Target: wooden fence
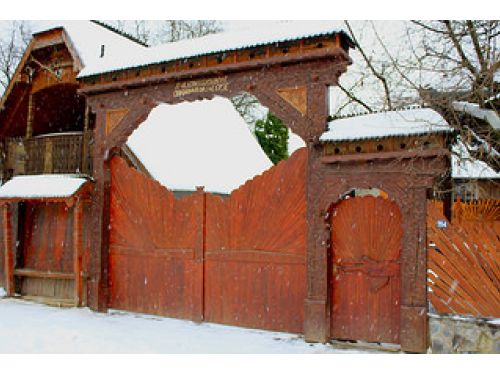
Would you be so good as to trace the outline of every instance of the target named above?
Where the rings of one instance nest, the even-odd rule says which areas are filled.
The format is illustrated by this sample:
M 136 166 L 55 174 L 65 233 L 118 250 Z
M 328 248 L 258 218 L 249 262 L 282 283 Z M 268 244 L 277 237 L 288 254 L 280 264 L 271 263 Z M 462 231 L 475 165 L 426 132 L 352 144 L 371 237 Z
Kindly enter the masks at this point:
M 477 221 L 481 222 L 500 221 L 500 199 L 487 199 L 485 200 L 475 200 L 467 202 L 458 201 L 453 204 L 453 218 L 460 221 Z
M 429 299 L 436 311 L 440 313 L 452 313 L 485 317 L 500 317 L 500 221 L 490 220 L 485 220 L 485 216 L 479 212 L 490 212 L 491 203 L 473 203 L 468 206 L 464 203 L 459 203 L 455 205 L 454 219 L 452 223 L 445 221 L 447 228 L 438 228 L 437 220 L 445 220 L 442 211 L 442 202 L 428 202 L 427 231 L 429 245 L 428 256 L 428 277 Z M 482 211 L 477 207 L 483 207 Z

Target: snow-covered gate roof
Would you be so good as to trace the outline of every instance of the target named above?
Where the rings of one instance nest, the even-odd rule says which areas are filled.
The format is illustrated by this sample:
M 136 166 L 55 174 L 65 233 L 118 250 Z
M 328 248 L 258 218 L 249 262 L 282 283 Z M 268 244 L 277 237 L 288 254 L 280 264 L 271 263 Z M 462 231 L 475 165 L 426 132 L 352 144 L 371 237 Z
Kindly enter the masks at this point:
M 382 112 L 334 120 L 329 123 L 329 129 L 321 135 L 320 140 L 324 142 L 352 141 L 403 136 L 421 135 L 433 133 L 447 133 L 453 130 L 440 114 L 433 110 L 428 108 L 417 108 L 400 111 L 392 111 Z
M 68 175 L 52 174 L 50 175 L 37 175 L 15 176 L 0 187 L 0 200 L 18 200 L 59 199 L 63 200 L 71 197 L 77 193 L 89 180 L 78 175 Z
M 168 62 L 176 60 L 223 52 L 255 47 L 259 46 L 308 38 L 338 34 L 342 34 L 353 46 L 353 43 L 337 21 L 294 21 L 290 22 L 278 22 L 264 27 L 212 34 L 198 38 L 169 43 L 146 49 L 137 55 L 125 49 L 122 54 L 116 54 L 102 58 L 92 64 L 87 65 L 79 74 L 79 78 L 97 75 L 104 73 Z

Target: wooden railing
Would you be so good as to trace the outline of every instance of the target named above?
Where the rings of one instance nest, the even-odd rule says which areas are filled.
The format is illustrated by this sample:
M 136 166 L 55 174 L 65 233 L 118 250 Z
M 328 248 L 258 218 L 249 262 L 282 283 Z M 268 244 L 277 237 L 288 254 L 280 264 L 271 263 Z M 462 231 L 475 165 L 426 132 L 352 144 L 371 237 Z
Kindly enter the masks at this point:
M 37 136 L 32 138 L 24 139 L 22 143 L 24 153 L 23 168 L 15 168 L 14 174 L 46 174 L 69 173 L 76 173 L 91 174 L 92 170 L 91 154 L 90 150 L 91 136 L 91 132 L 74 132 L 70 133 L 60 133 Z

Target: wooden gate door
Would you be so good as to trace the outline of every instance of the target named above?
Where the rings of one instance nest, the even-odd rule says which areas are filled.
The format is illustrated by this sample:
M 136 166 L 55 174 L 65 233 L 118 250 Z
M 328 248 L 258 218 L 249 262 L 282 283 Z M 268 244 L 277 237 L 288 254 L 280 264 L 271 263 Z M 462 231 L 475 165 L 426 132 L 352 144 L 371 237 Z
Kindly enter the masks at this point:
M 181 198 L 176 198 L 173 193 L 155 181 L 132 168 L 120 157 L 116 156 L 111 160 L 111 185 L 109 255 L 109 269 L 110 307 L 123 310 L 161 315 L 198 321 L 202 320 L 203 282 L 203 193 L 197 193 Z
M 400 262 L 402 231 L 400 210 L 394 202 L 380 197 L 364 196 L 344 200 L 332 210 L 332 233 L 331 282 L 332 288 L 331 335 L 333 339 L 360 340 L 370 342 L 399 343 L 400 321 L 400 291 L 401 287 Z
M 73 239 L 73 216 L 65 203 L 28 203 L 24 204 L 23 214 L 24 230 L 21 248 L 23 248 L 22 253 L 14 273 L 20 282 L 18 290 L 24 297 L 48 302 L 52 300 L 57 303 L 71 305 L 74 301 L 74 289 L 73 256 L 74 252 Z

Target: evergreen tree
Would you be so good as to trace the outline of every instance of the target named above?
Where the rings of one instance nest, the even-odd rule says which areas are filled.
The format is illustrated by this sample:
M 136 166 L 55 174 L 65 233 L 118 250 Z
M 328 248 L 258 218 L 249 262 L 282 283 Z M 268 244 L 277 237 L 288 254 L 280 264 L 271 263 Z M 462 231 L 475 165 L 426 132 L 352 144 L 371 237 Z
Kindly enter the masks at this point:
M 255 134 L 260 145 L 266 154 L 273 163 L 276 164 L 280 161 L 288 158 L 288 140 L 289 136 L 288 129 L 279 118 L 269 112 L 268 112 L 267 116 L 263 119 L 255 121 Z

